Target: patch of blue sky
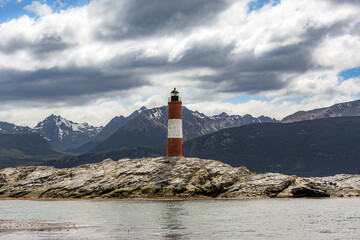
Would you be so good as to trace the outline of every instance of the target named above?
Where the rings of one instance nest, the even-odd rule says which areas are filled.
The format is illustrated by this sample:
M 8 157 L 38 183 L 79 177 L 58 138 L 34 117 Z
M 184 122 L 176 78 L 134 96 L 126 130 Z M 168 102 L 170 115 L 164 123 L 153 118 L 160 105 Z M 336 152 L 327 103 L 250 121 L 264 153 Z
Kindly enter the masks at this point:
M 290 102 L 296 104 L 300 104 L 304 101 L 303 100 L 310 98 L 310 96 L 306 95 L 304 96 L 298 97 L 294 97 L 284 98 L 277 101 L 277 102 L 281 104 L 282 103 L 286 102 Z
M 351 78 L 355 78 L 360 76 L 360 66 L 353 68 L 344 70 L 339 73 L 338 76 L 338 77 L 340 81 L 344 81 Z
M 26 1 L 20 2 L 18 2 L 14 0 L 13 1 L 3 2 L 3 3 L 0 7 L 0 23 L 6 22 L 11 20 L 15 18 L 18 18 L 22 16 L 27 12 L 23 9 L 26 4 L 24 2 Z
M 227 103 L 231 103 L 235 104 L 240 103 L 246 103 L 252 100 L 263 101 L 269 101 L 270 99 L 266 97 L 262 96 L 254 96 L 244 95 L 240 95 L 235 97 L 229 98 L 222 100 L 222 102 Z
M 24 15 L 31 17 L 38 17 L 33 13 L 25 10 L 25 6 L 31 5 L 35 1 L 31 0 L 24 0 L 20 1 L 14 0 L 0 0 L 0 23 L 11 21 L 10 20 L 19 18 Z M 46 4 L 52 8 L 53 12 L 60 12 L 61 10 L 65 10 L 72 7 L 76 7 L 83 6 L 89 3 L 92 0 L 48 0 L 44 1 L 40 0 L 38 2 L 42 4 Z
M 252 13 L 250 12 L 255 11 L 260 9 L 266 5 L 271 4 L 272 6 L 276 6 L 276 5 L 280 4 L 280 0 L 254 0 L 250 2 L 249 1 L 248 8 L 248 13 Z

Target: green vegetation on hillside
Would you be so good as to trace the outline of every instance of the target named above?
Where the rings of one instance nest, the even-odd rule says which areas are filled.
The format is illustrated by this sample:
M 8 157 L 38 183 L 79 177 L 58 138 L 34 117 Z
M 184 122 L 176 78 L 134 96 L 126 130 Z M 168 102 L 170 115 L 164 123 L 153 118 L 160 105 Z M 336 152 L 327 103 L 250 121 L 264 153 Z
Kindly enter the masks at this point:
M 12 167 L 16 166 L 25 165 L 36 165 L 48 160 L 60 157 L 64 155 L 63 153 L 53 148 L 39 135 L 35 133 L 0 133 L 0 168 Z

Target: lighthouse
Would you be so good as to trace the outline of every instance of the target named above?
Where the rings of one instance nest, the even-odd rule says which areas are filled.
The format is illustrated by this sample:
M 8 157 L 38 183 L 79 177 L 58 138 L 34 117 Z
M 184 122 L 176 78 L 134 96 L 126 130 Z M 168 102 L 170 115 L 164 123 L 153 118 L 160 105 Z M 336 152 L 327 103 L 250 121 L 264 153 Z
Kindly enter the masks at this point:
M 183 145 L 182 122 L 182 104 L 181 99 L 178 92 L 175 87 L 171 93 L 171 97 L 169 98 L 168 105 L 168 128 L 167 151 L 167 157 L 183 157 Z

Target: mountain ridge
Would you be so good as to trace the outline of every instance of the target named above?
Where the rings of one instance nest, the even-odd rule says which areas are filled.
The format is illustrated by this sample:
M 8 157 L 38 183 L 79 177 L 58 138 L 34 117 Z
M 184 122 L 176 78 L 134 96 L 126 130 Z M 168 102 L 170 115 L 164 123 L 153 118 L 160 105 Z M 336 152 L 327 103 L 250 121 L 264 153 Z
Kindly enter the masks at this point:
M 76 123 L 61 116 L 52 114 L 37 124 L 34 128 L 18 126 L 14 124 L 5 122 L 0 122 L 0 129 L 11 131 L 32 131 L 38 133 L 42 136 L 54 147 L 62 151 L 78 153 L 86 153 L 93 149 L 102 142 L 108 138 L 131 120 L 143 114 L 149 119 L 153 119 L 154 124 L 167 126 L 168 114 L 166 105 L 149 109 L 144 106 L 136 110 L 126 117 L 120 115 L 113 118 L 103 127 L 96 127 L 86 123 Z M 243 116 L 237 115 L 229 115 L 224 112 L 220 114 L 212 116 L 208 116 L 196 110 L 192 111 L 183 106 L 184 140 L 207 134 L 224 128 L 237 126 L 245 124 L 264 122 L 277 122 L 276 119 L 263 116 L 257 118 L 247 114 Z
M 282 123 L 288 123 L 301 121 L 317 119 L 322 118 L 341 117 L 350 116 L 360 116 L 360 100 L 356 100 L 354 101 L 339 103 L 335 104 L 329 107 L 319 108 L 307 111 L 299 111 L 286 117 L 281 120 Z
M 31 131 L 31 128 L 26 126 L 18 126 L 12 123 L 4 122 L 5 121 L 0 121 L 0 131 L 15 132 L 22 132 Z

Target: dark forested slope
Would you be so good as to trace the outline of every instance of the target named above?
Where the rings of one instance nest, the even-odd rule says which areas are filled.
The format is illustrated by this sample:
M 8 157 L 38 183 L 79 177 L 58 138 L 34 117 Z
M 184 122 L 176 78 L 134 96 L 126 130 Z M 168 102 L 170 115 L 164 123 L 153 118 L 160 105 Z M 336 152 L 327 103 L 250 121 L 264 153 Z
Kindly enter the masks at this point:
M 289 174 L 295 174 L 301 176 L 318 176 L 331 175 L 341 173 L 360 173 L 360 117 L 342 117 L 336 118 L 320 119 L 286 124 L 282 123 L 268 123 L 247 125 L 235 128 L 224 129 L 214 133 L 191 140 L 185 143 L 184 148 L 186 156 L 190 156 L 203 158 L 220 160 L 235 166 L 247 166 L 251 171 L 264 172 L 279 172 Z

